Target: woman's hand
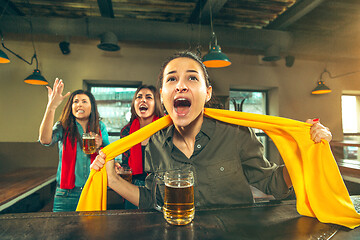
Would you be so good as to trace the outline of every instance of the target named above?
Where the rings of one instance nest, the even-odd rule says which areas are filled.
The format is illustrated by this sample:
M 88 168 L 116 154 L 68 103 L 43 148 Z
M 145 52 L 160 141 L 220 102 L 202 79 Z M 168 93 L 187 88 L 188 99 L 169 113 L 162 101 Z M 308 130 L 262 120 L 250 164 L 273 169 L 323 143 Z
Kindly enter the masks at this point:
M 97 171 L 101 170 L 104 166 L 105 164 L 106 154 L 104 153 L 100 150 L 98 155 L 96 157 L 92 164 L 91 163 L 90 168 L 95 170 Z
M 321 124 L 319 121 L 319 119 L 307 119 L 306 122 L 312 124 L 312 126 L 310 130 L 311 137 L 314 142 L 317 143 L 321 142 L 321 139 L 323 139 L 329 142 L 332 140 L 332 135 L 329 129 Z
M 102 145 L 102 138 L 99 134 L 95 134 L 95 141 L 96 149 L 100 149 L 100 148 Z
M 70 92 L 66 93 L 64 96 L 62 95 L 64 87 L 64 84 L 62 80 L 57 78 L 56 77 L 52 90 L 51 87 L 47 86 L 46 87 L 48 90 L 48 105 L 47 107 L 52 109 L 54 110 L 61 104 L 64 99 L 70 95 Z
M 91 163 L 90 168 L 95 170 L 97 171 L 101 170 L 104 166 L 105 164 L 106 154 L 104 153 L 100 150 L 98 155 L 96 157 L 92 164 Z M 113 177 L 117 175 L 115 171 L 115 165 L 114 160 L 108 160 L 110 161 L 106 162 L 106 169 L 108 177 L 109 180 L 109 177 Z

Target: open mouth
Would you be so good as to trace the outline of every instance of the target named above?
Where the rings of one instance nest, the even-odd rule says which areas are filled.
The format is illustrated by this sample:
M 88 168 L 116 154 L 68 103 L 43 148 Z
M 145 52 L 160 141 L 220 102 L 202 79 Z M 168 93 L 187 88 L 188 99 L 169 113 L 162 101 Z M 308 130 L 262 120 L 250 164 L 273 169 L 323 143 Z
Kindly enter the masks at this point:
M 186 115 L 190 110 L 191 105 L 191 101 L 189 99 L 183 98 L 178 98 L 174 100 L 174 107 L 176 112 L 180 115 Z
M 144 112 L 148 110 L 148 107 L 146 105 L 143 105 L 139 106 L 139 108 L 140 112 Z

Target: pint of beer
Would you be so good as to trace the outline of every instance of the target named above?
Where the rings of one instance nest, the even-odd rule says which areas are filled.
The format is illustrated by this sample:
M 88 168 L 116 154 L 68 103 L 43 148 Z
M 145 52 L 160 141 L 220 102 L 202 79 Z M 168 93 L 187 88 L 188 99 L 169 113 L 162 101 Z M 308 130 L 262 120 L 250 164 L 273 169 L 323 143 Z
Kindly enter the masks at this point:
M 85 154 L 91 154 L 95 153 L 96 149 L 95 140 L 95 135 L 92 133 L 84 133 L 82 137 L 83 145 L 83 150 Z
M 165 220 L 169 223 L 175 225 L 185 225 L 190 223 L 194 218 L 195 211 L 194 202 L 194 190 L 193 186 L 194 184 L 193 171 L 188 171 L 175 170 L 173 171 L 167 171 L 164 176 L 165 189 L 164 200 L 164 206 L 162 207 L 162 211 L 164 215 Z
M 122 178 L 127 181 L 131 183 L 132 183 L 132 168 L 131 170 L 130 166 L 124 164 L 122 165 L 118 168 L 118 173 L 121 177 Z

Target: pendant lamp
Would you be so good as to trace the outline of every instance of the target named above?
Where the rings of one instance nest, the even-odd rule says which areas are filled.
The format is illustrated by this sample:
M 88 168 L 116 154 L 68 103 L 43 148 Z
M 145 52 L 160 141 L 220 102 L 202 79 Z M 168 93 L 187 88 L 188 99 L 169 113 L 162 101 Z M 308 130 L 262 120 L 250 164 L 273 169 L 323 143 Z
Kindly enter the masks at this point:
M 324 70 L 320 75 L 320 78 L 318 82 L 317 81 L 317 86 L 312 90 L 312 94 L 324 94 L 332 92 L 332 90 L 328 87 L 326 86 L 324 80 L 323 82 L 322 77 L 324 73 L 328 73 L 330 77 L 331 77 L 330 73 L 325 69 Z
M 9 63 L 10 61 L 7 55 L 6 54 L 6 53 L 1 50 L 0 51 L 0 63 Z
M 211 31 L 212 33 L 210 42 L 209 47 L 209 52 L 203 58 L 203 62 L 206 67 L 213 68 L 218 68 L 225 67 L 231 65 L 231 62 L 227 56 L 223 53 L 222 54 L 221 48 L 217 43 L 217 38 L 215 33 L 213 29 L 212 14 L 211 4 L 209 5 L 210 9 L 210 19 Z
M 313 89 L 312 94 L 324 94 L 332 92 L 332 90 L 328 87 L 325 85 L 324 81 L 320 80 L 318 81 L 318 85 Z
M 29 84 L 36 85 L 48 85 L 48 83 L 46 79 L 42 76 L 40 71 L 39 69 L 35 69 L 32 74 L 28 76 L 28 77 L 24 79 L 24 82 Z
M 116 51 L 120 50 L 120 46 L 118 44 L 118 40 L 116 35 L 112 32 L 106 32 L 101 36 L 101 40 L 100 44 L 97 45 L 98 48 L 105 51 Z
M 216 32 L 212 32 L 212 36 L 209 47 L 209 52 L 203 58 L 203 62 L 206 67 L 213 68 L 218 68 L 225 67 L 231 65 L 231 62 L 227 56 L 223 53 L 222 54 L 221 48 L 217 43 L 217 39 L 215 33 Z
M 1 39 L 3 48 L 5 49 L 21 60 L 25 62 L 30 65 L 34 64 L 33 63 L 34 58 L 36 62 L 36 68 L 31 75 L 24 79 L 24 82 L 33 85 L 48 85 L 48 83 L 46 79 L 42 76 L 40 71 L 38 68 L 38 59 L 37 59 L 35 47 L 33 41 L 34 54 L 32 57 L 30 62 L 26 60 L 5 46 L 3 42 L 3 36 L 1 31 L 0 30 Z M 4 52 L 0 50 L 0 63 L 6 63 L 10 62 L 9 58 L 8 57 Z M 30 22 L 30 24 L 32 30 L 32 25 Z

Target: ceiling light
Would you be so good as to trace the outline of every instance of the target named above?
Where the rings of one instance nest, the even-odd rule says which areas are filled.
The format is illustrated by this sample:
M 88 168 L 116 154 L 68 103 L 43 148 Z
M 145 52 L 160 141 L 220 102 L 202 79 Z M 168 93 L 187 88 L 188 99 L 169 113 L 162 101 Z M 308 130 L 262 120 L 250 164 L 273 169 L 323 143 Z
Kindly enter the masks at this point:
M 214 68 L 218 68 L 225 67 L 231 65 L 231 63 L 228 57 L 223 53 L 222 54 L 221 48 L 218 44 L 217 46 L 217 41 L 215 33 L 213 31 L 213 35 L 212 40 L 214 37 L 215 41 L 216 42 L 211 41 L 210 43 L 208 55 L 207 53 L 203 58 L 203 62 L 206 67 Z M 214 45 L 211 44 L 214 43 Z
M 206 67 L 213 68 L 218 68 L 225 67 L 231 65 L 231 62 L 227 56 L 223 53 L 222 54 L 221 48 L 217 43 L 217 38 L 213 29 L 212 14 L 211 4 L 209 5 L 210 9 L 210 19 L 211 31 L 212 33 L 210 42 L 209 47 L 209 52 L 203 58 L 203 62 Z
M 280 50 L 278 46 L 274 45 L 270 46 L 270 47 L 266 49 L 264 57 L 261 59 L 264 61 L 277 61 L 281 59 L 280 54 Z
M 0 63 L 9 63 L 10 61 L 7 55 L 6 54 L 6 53 L 1 50 L 0 51 Z
M 28 77 L 24 79 L 24 82 L 29 84 L 36 85 L 48 85 L 48 83 L 46 79 L 42 76 L 40 71 L 39 69 L 35 69 L 32 74 L 28 76 Z
M 317 86 L 313 89 L 312 94 L 324 94 L 332 92 L 332 90 L 328 87 L 326 86 L 324 80 L 323 82 L 322 77 L 324 73 L 328 73 L 330 77 L 331 77 L 330 73 L 325 69 L 324 70 L 320 75 L 319 81 L 317 82 Z
M 319 82 L 318 80 L 318 85 L 313 89 L 312 94 L 324 94 L 332 92 L 332 90 L 328 87 L 325 85 L 324 81 L 320 80 Z
M 2 46 L 8 51 L 21 60 L 25 62 L 30 65 L 34 64 L 33 63 L 34 58 L 36 62 L 36 68 L 33 73 L 26 78 L 25 77 L 24 82 L 29 84 L 36 85 L 48 85 L 48 83 L 46 79 L 42 76 L 39 69 L 38 68 L 38 60 L 36 55 L 36 51 L 33 39 L 32 40 L 34 50 L 34 54 L 32 57 L 30 62 L 26 60 L 19 55 L 8 48 L 5 45 L 3 41 L 3 36 L 1 31 L 0 31 Z M 9 58 L 7 56 L 4 52 L 0 50 L 0 63 L 5 63 L 10 62 Z M 32 30 L 32 24 L 30 21 L 30 27 Z
M 116 35 L 112 32 L 105 32 L 101 37 L 101 43 L 97 45 L 98 48 L 105 51 L 117 51 L 121 48 L 118 45 L 118 40 Z

